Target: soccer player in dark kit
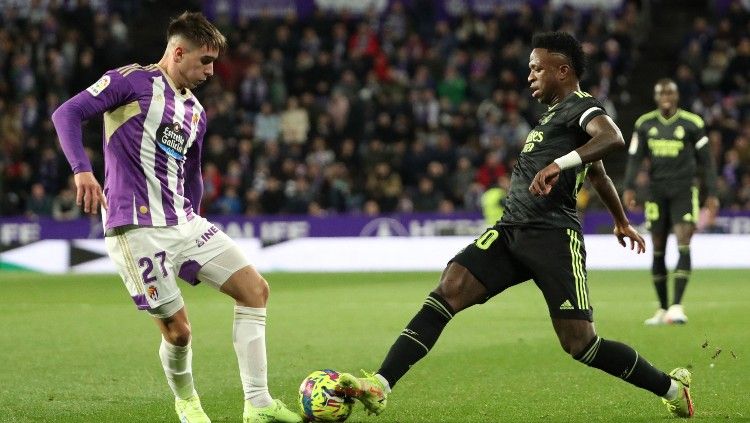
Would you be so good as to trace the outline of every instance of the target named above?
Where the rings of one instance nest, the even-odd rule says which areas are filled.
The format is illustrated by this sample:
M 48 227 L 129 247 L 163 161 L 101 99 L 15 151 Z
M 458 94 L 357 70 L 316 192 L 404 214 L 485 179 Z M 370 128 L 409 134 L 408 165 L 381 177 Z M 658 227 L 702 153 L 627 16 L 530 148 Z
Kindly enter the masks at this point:
M 647 225 L 652 234 L 653 251 L 652 278 L 660 305 L 653 316 L 645 320 L 645 325 L 674 324 L 685 324 L 688 319 L 681 304 L 691 271 L 691 261 L 690 244 L 699 212 L 699 191 L 694 181 L 701 167 L 707 192 L 706 206 L 716 211 L 719 206 L 716 191 L 717 176 L 702 118 L 697 115 L 678 108 L 679 94 L 676 83 L 670 79 L 660 79 L 654 87 L 654 98 L 658 108 L 638 117 L 629 148 L 629 158 L 625 176 L 625 189 L 623 193 L 623 204 L 631 210 L 636 207 L 635 178 L 645 157 L 650 158 L 649 177 L 649 198 L 645 200 L 644 209 Z M 672 304 L 668 304 L 667 271 L 665 260 L 665 249 L 670 229 L 674 233 L 677 240 L 679 256 L 674 274 L 674 292 Z
M 510 191 L 503 218 L 449 261 L 436 289 L 428 295 L 423 305 L 392 345 L 378 371 L 359 379 L 347 373 L 342 375 L 340 387 L 362 402 L 369 413 L 379 414 L 385 409 L 387 397 L 393 387 L 417 361 L 426 356 L 455 314 L 471 306 L 483 303 L 510 287 L 532 279 L 544 295 L 556 334 L 564 351 L 576 360 L 652 392 L 662 398 L 671 414 L 683 417 L 693 416 L 693 406 L 689 391 L 691 373 L 685 368 L 676 368 L 669 375 L 656 368 L 629 346 L 597 335 L 593 322 L 593 310 L 589 299 L 585 263 L 586 253 L 575 206 L 577 193 L 586 175 L 614 218 L 614 233 L 621 245 L 627 246 L 626 237 L 638 254 L 645 251 L 644 240 L 630 224 L 624 212 L 617 193 L 601 162 L 604 155 L 625 146 L 620 130 L 607 115 L 599 101 L 580 89 L 579 82 L 584 70 L 584 56 L 580 43 L 572 36 L 564 32 L 540 33 L 534 37 L 530 56 L 528 81 L 534 98 L 549 106 L 536 127 L 530 132 L 512 174 Z

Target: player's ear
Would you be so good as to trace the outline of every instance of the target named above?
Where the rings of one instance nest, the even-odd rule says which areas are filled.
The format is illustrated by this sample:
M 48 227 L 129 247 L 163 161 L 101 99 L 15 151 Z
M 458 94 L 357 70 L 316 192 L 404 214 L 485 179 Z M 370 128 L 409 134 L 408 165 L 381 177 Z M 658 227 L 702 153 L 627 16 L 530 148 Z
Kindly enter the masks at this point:
M 173 56 L 176 63 L 180 63 L 183 59 L 186 52 L 183 46 L 177 46 L 175 47 Z
M 567 64 L 563 64 L 558 67 L 558 77 L 561 81 L 567 78 L 571 71 L 571 67 Z

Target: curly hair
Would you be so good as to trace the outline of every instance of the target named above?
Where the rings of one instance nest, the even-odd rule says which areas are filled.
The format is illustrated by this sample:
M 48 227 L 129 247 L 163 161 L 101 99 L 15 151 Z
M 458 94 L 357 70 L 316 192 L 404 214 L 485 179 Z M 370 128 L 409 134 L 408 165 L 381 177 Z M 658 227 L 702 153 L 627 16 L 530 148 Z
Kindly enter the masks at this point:
M 554 53 L 558 53 L 567 57 L 577 77 L 581 79 L 586 69 L 586 59 L 580 42 L 567 32 L 557 31 L 555 32 L 548 32 L 535 34 L 532 40 L 532 48 L 542 48 Z

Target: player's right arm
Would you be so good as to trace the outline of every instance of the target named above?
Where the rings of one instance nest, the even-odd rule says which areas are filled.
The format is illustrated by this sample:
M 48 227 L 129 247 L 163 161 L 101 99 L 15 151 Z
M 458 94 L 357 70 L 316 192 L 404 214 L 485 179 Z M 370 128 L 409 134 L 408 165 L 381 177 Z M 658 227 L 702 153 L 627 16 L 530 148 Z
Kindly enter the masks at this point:
M 632 210 L 636 207 L 635 184 L 636 176 L 639 170 L 645 154 L 645 144 L 646 138 L 640 134 L 640 130 L 643 119 L 643 116 L 636 121 L 628 150 L 628 158 L 624 181 L 623 204 L 627 209 Z
M 91 163 L 85 152 L 82 135 L 82 123 L 91 118 L 97 116 L 132 98 L 134 94 L 132 87 L 122 74 L 115 70 L 108 72 L 86 90 L 82 91 L 58 107 L 52 115 L 52 120 L 59 139 L 62 150 L 72 169 L 77 190 L 76 201 L 79 206 L 83 205 L 84 212 L 96 214 L 100 204 L 106 209 L 106 200 L 99 183 L 93 175 Z

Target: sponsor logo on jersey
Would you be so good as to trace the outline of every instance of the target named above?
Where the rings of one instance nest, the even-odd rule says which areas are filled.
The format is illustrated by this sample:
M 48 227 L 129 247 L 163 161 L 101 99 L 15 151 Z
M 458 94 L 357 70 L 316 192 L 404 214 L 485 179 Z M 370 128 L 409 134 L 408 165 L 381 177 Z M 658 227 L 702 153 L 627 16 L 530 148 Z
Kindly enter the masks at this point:
M 90 94 L 94 96 L 98 96 L 110 83 L 110 75 L 104 75 L 97 81 L 89 87 L 88 86 L 87 90 Z
M 185 156 L 188 149 L 188 140 L 179 123 L 175 122 L 170 124 L 163 124 L 157 129 L 156 136 L 156 140 L 159 147 L 169 155 L 178 160 L 185 160 Z
M 552 111 L 554 112 L 550 112 L 542 117 L 539 121 L 540 126 L 541 125 L 544 125 L 549 122 L 550 119 L 554 116 L 556 112 Z

